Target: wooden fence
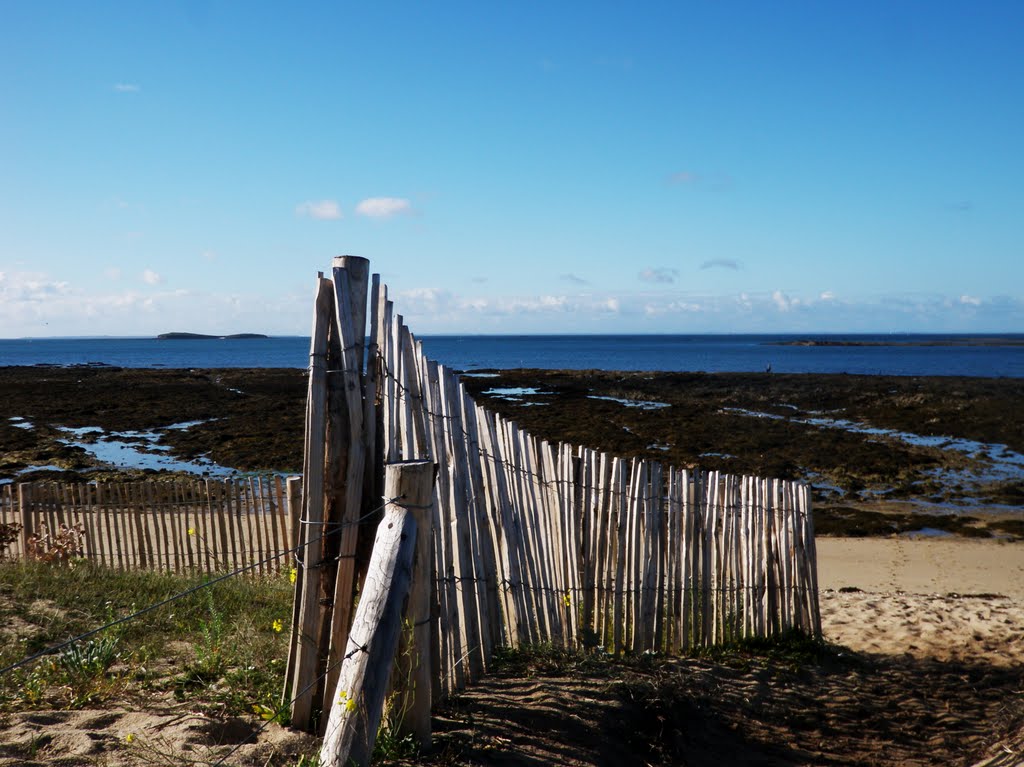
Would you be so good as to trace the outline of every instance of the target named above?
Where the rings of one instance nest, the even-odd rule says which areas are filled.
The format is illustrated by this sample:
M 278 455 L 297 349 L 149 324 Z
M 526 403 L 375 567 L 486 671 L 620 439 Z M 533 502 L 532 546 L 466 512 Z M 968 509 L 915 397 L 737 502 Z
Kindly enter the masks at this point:
M 545 643 L 603 648 L 610 653 L 674 652 L 746 637 L 772 636 L 795 629 L 820 637 L 815 548 L 809 488 L 801 483 L 665 467 L 654 461 L 621 457 L 537 439 L 508 420 L 476 404 L 454 373 L 424 356 L 422 347 L 400 320 L 384 308 L 380 355 L 384 430 L 381 437 L 388 461 L 428 458 L 439 466 L 434 503 L 435 562 L 438 615 L 435 628 L 435 682 L 445 694 L 485 672 L 495 646 Z
M 339 664 L 350 654 L 348 629 L 355 589 L 351 568 L 367 526 L 382 498 L 384 465 L 400 461 L 431 460 L 438 469 L 431 503 L 433 566 L 429 643 L 433 700 L 441 699 L 487 672 L 496 647 L 540 643 L 597 648 L 613 653 L 674 652 L 746 637 L 767 637 L 795 629 L 820 637 L 815 547 L 808 487 L 797 483 L 690 470 L 540 440 L 472 400 L 455 374 L 426 357 L 374 274 L 369 299 L 369 343 L 364 352 L 368 266 L 364 258 L 336 258 L 331 279 L 318 276 L 311 349 L 303 518 L 306 537 L 319 530 L 341 530 L 341 540 L 307 552 L 307 568 L 299 578 L 288 679 L 298 698 L 292 709 L 293 725 L 309 727 L 316 708 L 330 709 Z M 330 608 L 316 598 L 333 593 Z
M 278 475 L 221 480 L 147 480 L 134 482 L 80 483 L 39 482 L 0 486 L 0 522 L 22 525 L 19 537 L 0 553 L 9 558 L 25 556 L 32 536 L 55 535 L 63 526 L 81 531 L 76 555 L 116 569 L 148 569 L 169 571 L 225 572 L 250 566 L 254 573 L 278 572 L 292 565 L 288 556 L 263 561 L 294 547 L 300 481 L 296 478 L 285 481 Z

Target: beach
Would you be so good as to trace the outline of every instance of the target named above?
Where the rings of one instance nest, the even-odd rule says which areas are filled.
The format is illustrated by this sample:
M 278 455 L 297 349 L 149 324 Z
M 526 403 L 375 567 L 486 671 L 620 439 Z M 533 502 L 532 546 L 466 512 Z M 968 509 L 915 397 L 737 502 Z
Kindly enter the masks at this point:
M 653 456 L 675 465 L 801 479 L 813 486 L 824 650 L 797 659 L 745 651 L 725 659 L 700 655 L 624 667 L 585 663 L 501 667 L 435 713 L 436 751 L 416 764 L 558 764 L 989 765 L 1024 765 L 1024 487 L 1017 458 L 1024 449 L 1024 434 L 1010 414 L 1024 411 L 1024 385 L 1017 379 L 923 378 L 748 374 L 634 374 L 603 371 L 480 371 L 464 379 L 472 395 L 543 438 L 584 444 L 616 454 Z M 279 369 L 170 370 L 36 367 L 0 369 L 0 481 L 154 476 L 155 471 L 105 463 L 92 449 L 115 437 L 150 452 L 186 460 L 206 459 L 225 469 L 288 471 L 299 467 L 306 377 L 302 371 Z M 29 744 L 43 726 L 74 763 L 87 763 L 96 742 L 116 742 L 127 729 L 185 751 L 204 742 L 210 722 L 162 711 L 85 711 L 8 714 L 0 731 L 0 744 Z M 274 728 L 238 752 L 239 765 L 281 745 L 283 734 Z M 108 767 L 134 764 L 127 749 L 103 754 Z
M 600 659 L 507 661 L 434 712 L 434 751 L 416 758 L 380 761 L 389 765 L 657 765 L 683 764 L 698 767 L 721 765 L 954 765 L 1008 767 L 1024 764 L 1024 547 L 996 542 L 825 538 L 818 540 L 823 628 L 827 650 L 807 654 L 740 652 L 612 663 Z M 235 718 L 228 729 L 207 713 L 186 710 L 171 702 L 154 699 L 152 706 L 7 713 L 0 721 L 0 766 L 93 764 L 126 767 L 152 763 L 153 754 L 192 754 L 215 758 L 218 740 L 230 744 L 257 726 Z M 240 748 L 226 765 L 272 764 L 271 757 L 316 747 L 311 737 L 274 726 Z M 24 760 L 30 744 L 46 742 L 35 760 Z
M 828 640 L 861 652 L 897 656 L 905 654 L 942 661 L 984 662 L 996 665 L 1018 665 L 1024 662 L 1024 547 L 993 542 L 930 540 L 820 538 L 817 543 L 824 633 Z

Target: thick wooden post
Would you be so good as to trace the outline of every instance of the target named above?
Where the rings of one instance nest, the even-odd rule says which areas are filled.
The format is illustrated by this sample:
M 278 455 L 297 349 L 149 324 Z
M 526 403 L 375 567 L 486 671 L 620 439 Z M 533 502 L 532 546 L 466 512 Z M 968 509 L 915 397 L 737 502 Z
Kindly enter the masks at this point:
M 329 403 L 332 414 L 329 432 L 332 436 L 327 459 L 330 518 L 341 526 L 337 542 L 337 562 L 332 591 L 325 595 L 332 605 L 327 656 L 327 674 L 324 688 L 323 711 L 329 708 L 341 658 L 345 652 L 354 596 L 355 559 L 362 500 L 365 460 L 363 359 L 366 329 L 366 303 L 369 278 L 369 261 L 358 256 L 340 256 L 333 260 L 334 321 L 333 328 L 339 347 L 338 367 L 329 380 Z
M 382 714 L 384 698 L 400 635 L 402 607 L 410 589 L 413 556 L 417 532 L 416 508 L 430 505 L 434 468 L 428 460 L 388 465 L 386 469 L 385 494 L 390 500 L 378 529 L 369 568 L 344 655 L 320 755 L 322 767 L 337 767 L 369 764 Z M 429 693 L 423 696 L 429 701 Z

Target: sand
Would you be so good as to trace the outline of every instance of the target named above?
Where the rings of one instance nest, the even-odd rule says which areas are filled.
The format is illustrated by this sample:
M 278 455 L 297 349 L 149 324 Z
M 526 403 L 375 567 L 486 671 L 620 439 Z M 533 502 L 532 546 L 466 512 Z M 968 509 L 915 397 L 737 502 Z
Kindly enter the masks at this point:
M 856 587 L 869 592 L 903 592 L 919 594 L 999 594 L 1024 602 L 1024 546 L 988 540 L 876 538 L 818 538 L 817 542 L 819 565 L 819 585 L 823 590 Z
M 1024 546 L 987 541 L 959 540 L 839 539 L 818 540 L 819 576 L 824 631 L 828 640 L 862 652 L 930 658 L 941 661 L 983 662 L 1000 667 L 1024 663 Z
M 759 763 L 803 765 L 827 763 L 925 765 L 950 763 L 992 767 L 1024 766 L 1024 687 L 1020 670 L 1024 665 L 1024 545 L 988 541 L 820 538 L 818 544 L 824 638 L 878 662 L 837 672 L 812 668 L 779 684 L 770 666 L 742 673 L 699 660 L 680 661 L 694 700 L 709 710 L 699 729 L 711 733 L 705 754 L 696 740 L 688 746 L 692 765 L 721 764 L 723 741 L 716 733 L 729 722 L 727 708 L 710 708 L 735 696 L 743 731 L 777 744 L 768 750 L 775 755 L 783 742 L 787 757 Z M 202 761 L 249 736 L 258 723 L 235 720 L 220 722 L 171 706 L 166 711 L 124 711 L 29 712 L 9 715 L 0 724 L 0 765 L 89 764 L 113 767 L 171 762 L 185 754 Z M 572 680 L 594 688 L 576 689 L 563 680 L 489 678 L 460 698 L 473 713 L 472 736 L 482 744 L 479 764 L 557 763 L 586 765 L 601 764 L 615 743 L 564 752 L 566 740 L 583 744 L 604 732 L 593 719 L 603 706 L 614 709 L 601 680 Z M 306 737 L 271 726 L 227 764 L 265 764 L 272 753 L 298 753 L 312 744 Z M 749 700 L 770 690 L 765 704 L 781 708 L 762 722 L 750 717 Z M 811 722 L 817 715 L 829 721 L 828 735 L 815 740 L 790 722 Z M 546 715 L 549 753 L 528 742 L 541 714 Z M 519 702 L 491 712 L 502 693 Z M 521 733 L 510 722 L 510 710 L 526 722 Z M 586 729 L 585 736 L 571 737 L 573 727 Z M 531 747 L 536 761 L 520 761 Z M 709 686 L 704 703 L 700 685 Z M 502 743 L 503 759 L 493 753 Z M 959 755 L 948 763 L 944 754 Z
M 968 664 L 1019 670 L 1024 663 L 1024 546 L 990 541 L 963 540 L 822 538 L 817 541 L 824 638 L 858 652 L 885 656 L 932 660 L 947 664 Z M 1024 730 L 1020 729 L 991 744 L 977 764 L 989 767 L 1024 764 Z

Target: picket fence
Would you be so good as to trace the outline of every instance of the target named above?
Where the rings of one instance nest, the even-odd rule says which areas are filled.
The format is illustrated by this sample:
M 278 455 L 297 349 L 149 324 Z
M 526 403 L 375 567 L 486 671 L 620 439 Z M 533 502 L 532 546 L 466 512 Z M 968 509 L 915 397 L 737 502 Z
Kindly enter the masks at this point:
M 211 573 L 247 568 L 254 573 L 271 573 L 292 566 L 288 557 L 275 556 L 292 548 L 296 530 L 300 479 L 270 475 L 231 479 L 159 480 L 85 483 L 35 482 L 0 486 L 0 522 L 22 526 L 18 536 L 0 554 L 8 558 L 25 557 L 32 536 L 54 538 L 63 528 L 79 531 L 69 538 L 74 556 L 112 568 Z
M 337 668 L 365 646 L 352 647 L 348 633 L 358 581 L 353 570 L 368 522 L 379 518 L 382 489 L 385 464 L 426 459 L 438 467 L 430 510 L 433 569 L 430 615 L 413 621 L 414 647 L 429 642 L 430 694 L 436 702 L 488 672 L 497 647 L 547 643 L 619 653 L 672 652 L 749 637 L 772 637 L 794 629 L 820 638 L 816 557 L 809 488 L 799 483 L 663 466 L 657 462 L 541 440 L 472 400 L 455 373 L 428 358 L 364 259 L 348 256 L 335 259 L 331 277 L 317 277 L 307 409 L 302 535 L 311 543 L 321 535 L 321 547 L 308 548 L 297 591 L 288 679 L 293 693 L 292 722 L 303 728 L 335 704 Z M 320 530 L 339 530 L 340 541 L 321 534 Z M 317 595 L 334 594 L 327 606 Z
M 652 460 L 623 457 L 535 438 L 512 422 L 474 402 L 455 373 L 426 358 L 421 344 L 385 304 L 379 354 L 386 462 L 426 458 L 439 465 L 433 509 L 437 607 L 437 680 L 446 694 L 486 671 L 495 647 L 542 643 L 600 648 L 612 653 L 674 652 L 749 637 L 768 637 L 796 629 L 820 637 L 816 559 L 809 487 L 800 483 L 669 467 Z

